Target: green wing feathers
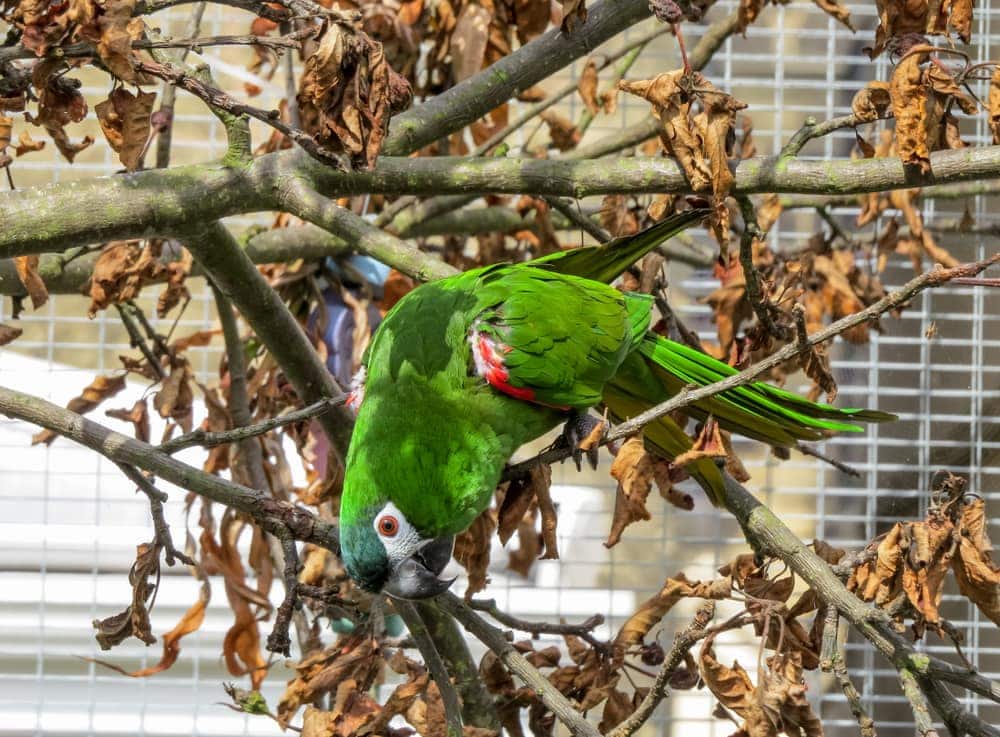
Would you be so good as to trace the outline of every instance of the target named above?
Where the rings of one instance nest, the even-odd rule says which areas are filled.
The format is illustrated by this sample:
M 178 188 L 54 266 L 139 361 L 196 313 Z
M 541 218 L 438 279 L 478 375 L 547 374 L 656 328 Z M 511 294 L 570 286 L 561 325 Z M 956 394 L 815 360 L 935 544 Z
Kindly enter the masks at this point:
M 812 402 L 796 394 L 762 382 L 753 383 L 733 388 L 685 408 L 686 413 L 700 420 L 712 415 L 724 429 L 775 446 L 788 447 L 802 440 L 811 441 L 820 440 L 835 432 L 863 432 L 858 422 L 882 422 L 896 420 L 896 415 L 872 410 L 837 408 L 827 404 Z M 636 353 L 606 388 L 604 398 L 612 412 L 622 418 L 633 416 L 668 399 L 689 385 L 706 386 L 738 373 L 733 367 L 687 346 L 649 333 L 642 340 Z M 675 457 L 691 447 L 691 440 L 670 418 L 661 418 L 645 429 L 647 441 L 662 449 L 668 457 Z M 721 500 L 722 478 L 718 468 L 705 460 L 691 474 L 703 485 L 716 505 Z M 638 367 L 633 357 L 644 363 Z
M 649 251 L 691 226 L 708 214 L 709 210 L 701 208 L 677 213 L 633 235 L 616 238 L 600 246 L 578 248 L 558 252 L 532 260 L 527 264 L 552 270 L 561 274 L 576 276 L 609 284 Z

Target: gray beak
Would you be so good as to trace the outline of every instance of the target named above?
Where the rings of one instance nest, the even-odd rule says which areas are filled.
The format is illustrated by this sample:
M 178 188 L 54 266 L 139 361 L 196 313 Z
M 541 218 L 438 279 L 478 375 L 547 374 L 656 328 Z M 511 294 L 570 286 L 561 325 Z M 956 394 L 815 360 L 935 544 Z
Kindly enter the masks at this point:
M 392 597 L 404 599 L 423 599 L 432 597 L 442 593 L 448 589 L 455 579 L 440 579 L 439 576 L 450 560 L 455 537 L 450 536 L 429 541 L 409 558 L 400 563 L 392 572 L 383 590 Z

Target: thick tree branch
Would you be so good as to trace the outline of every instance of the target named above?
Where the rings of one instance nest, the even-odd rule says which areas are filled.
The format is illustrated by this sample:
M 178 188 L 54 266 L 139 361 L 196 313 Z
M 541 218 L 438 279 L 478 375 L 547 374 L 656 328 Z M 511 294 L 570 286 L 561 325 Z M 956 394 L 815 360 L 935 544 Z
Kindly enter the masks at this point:
M 280 209 L 288 189 L 300 182 L 327 197 L 358 194 L 519 193 L 578 197 L 610 193 L 687 193 L 691 190 L 682 172 L 671 159 L 642 158 L 594 161 L 457 158 L 382 158 L 373 171 L 340 172 L 288 151 L 260 157 L 241 167 L 206 164 L 126 174 L 7 193 L 0 202 L 0 258 L 62 250 L 82 244 L 155 235 L 170 236 L 191 222 L 206 222 L 230 215 Z M 1000 145 L 933 152 L 931 156 L 933 175 L 917 177 L 905 171 L 899 159 L 887 158 L 829 162 L 792 160 L 779 167 L 775 157 L 743 160 L 736 169 L 735 194 L 766 192 L 816 194 L 854 194 L 954 182 L 965 182 L 1000 177 Z
M 268 284 L 226 228 L 218 222 L 213 222 L 184 238 L 189 250 L 218 288 L 239 310 L 283 370 L 303 402 L 314 403 L 342 393 L 299 325 L 275 291 Z M 346 409 L 337 406 L 332 412 L 319 415 L 318 420 L 341 458 L 345 456 L 354 420 Z
M 587 21 L 572 33 L 566 34 L 557 28 L 549 31 L 470 78 L 393 119 L 383 149 L 386 155 L 404 155 L 417 150 L 463 127 L 577 59 L 587 54 L 604 42 L 650 15 L 648 0 L 604 0 L 589 7 Z
M 0 386 L 0 413 L 49 429 L 97 452 L 114 462 L 127 464 L 148 472 L 170 483 L 247 514 L 266 530 L 273 532 L 288 530 L 296 539 L 335 551 L 339 550 L 337 529 L 307 510 L 289 503 L 272 499 L 262 492 L 211 475 L 166 455 L 150 444 L 122 435 L 78 414 L 37 397 Z
M 441 261 L 429 257 L 410 245 L 381 230 L 347 209 L 339 206 L 300 182 L 296 182 L 285 190 L 282 200 L 282 209 L 314 224 L 352 244 L 354 248 L 371 256 L 421 281 L 426 281 L 444 277 L 456 273 L 456 269 Z
M 943 685 L 936 682 L 935 670 L 953 670 L 954 666 L 924 653 L 918 653 L 892 626 L 888 615 L 867 605 L 847 590 L 828 565 L 799 539 L 773 512 L 725 473 L 726 487 L 725 507 L 736 517 L 753 547 L 781 559 L 815 591 L 820 600 L 837 609 L 841 615 L 901 672 L 905 671 L 915 679 L 921 693 L 947 722 L 960 722 L 965 731 L 978 737 L 1000 737 L 1000 730 L 987 724 L 974 715 L 964 711 Z M 969 690 L 996 700 L 996 687 L 982 688 L 977 684 Z
M 403 600 L 394 600 L 394 607 L 404 622 L 414 642 L 421 653 L 429 672 L 437 685 L 444 706 L 446 726 L 446 737 L 460 737 L 463 733 L 462 708 L 458 695 L 449 673 L 430 633 L 427 628 L 415 603 Z

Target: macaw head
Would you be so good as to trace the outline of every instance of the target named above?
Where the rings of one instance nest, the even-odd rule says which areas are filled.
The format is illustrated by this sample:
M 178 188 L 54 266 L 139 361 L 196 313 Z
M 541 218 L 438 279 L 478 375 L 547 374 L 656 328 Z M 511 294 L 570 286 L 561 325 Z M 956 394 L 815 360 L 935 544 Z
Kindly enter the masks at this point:
M 446 590 L 455 579 L 443 579 L 439 576 L 450 560 L 455 536 L 423 537 L 393 502 L 389 501 L 380 506 L 369 506 L 348 523 L 341 526 L 341 553 L 347 572 L 360 587 L 374 593 L 382 592 L 397 598 L 418 599 L 433 597 Z

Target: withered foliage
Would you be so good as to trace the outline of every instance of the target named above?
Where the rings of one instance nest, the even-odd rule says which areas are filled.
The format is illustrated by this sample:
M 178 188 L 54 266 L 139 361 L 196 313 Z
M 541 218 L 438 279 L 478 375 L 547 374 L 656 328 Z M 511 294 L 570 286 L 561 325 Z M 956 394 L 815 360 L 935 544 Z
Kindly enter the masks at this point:
M 355 161 L 370 168 L 378 155 L 392 115 L 408 107 L 412 98 L 411 84 L 388 65 L 382 45 L 363 32 L 338 23 L 330 23 L 323 32 L 317 48 L 307 59 L 297 98 L 306 130 L 313 133 L 318 141 L 333 150 L 345 152 Z
M 891 612 L 899 624 L 911 618 L 914 631 L 919 637 L 928 627 L 944 636 L 939 608 L 946 583 L 951 572 L 961 594 L 974 603 L 986 617 L 1000 624 L 1000 569 L 992 558 L 992 546 L 986 531 L 985 503 L 981 497 L 965 495 L 967 482 L 964 478 L 948 475 L 941 481 L 924 521 L 900 522 L 871 542 L 865 551 L 864 561 L 854 569 L 848 582 L 848 588 L 861 598 Z
M 660 140 L 667 154 L 675 158 L 684 171 L 693 190 L 710 194 L 713 208 L 711 227 L 720 247 L 720 259 L 727 259 L 730 233 L 729 211 L 726 201 L 735 180 L 729 164 L 735 141 L 734 129 L 737 112 L 748 106 L 717 88 L 701 74 L 682 69 L 661 74 L 651 80 L 619 82 L 619 88 L 647 100 L 653 107 L 653 113 L 661 122 Z

